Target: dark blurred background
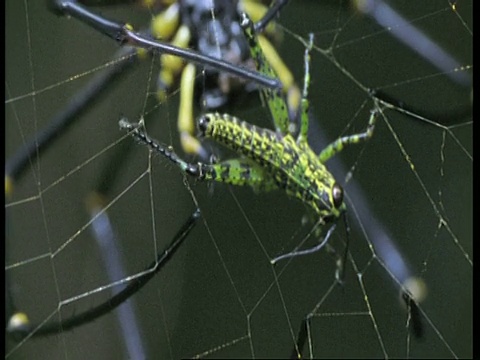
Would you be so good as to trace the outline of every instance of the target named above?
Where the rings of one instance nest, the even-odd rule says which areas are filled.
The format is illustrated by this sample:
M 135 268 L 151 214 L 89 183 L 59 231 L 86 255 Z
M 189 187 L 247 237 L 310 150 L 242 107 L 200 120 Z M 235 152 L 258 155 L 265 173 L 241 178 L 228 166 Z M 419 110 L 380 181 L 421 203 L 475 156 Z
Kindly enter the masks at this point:
M 313 357 L 472 357 L 472 264 L 472 184 L 472 118 L 469 114 L 471 87 L 457 84 L 396 39 L 369 17 L 356 12 L 344 2 L 292 0 L 277 20 L 286 30 L 279 51 L 301 85 L 303 73 L 303 45 L 294 36 L 306 37 L 312 31 L 319 49 L 331 49 L 335 62 L 318 51 L 312 51 L 310 99 L 312 111 L 311 141 L 363 131 L 372 103 L 362 87 L 379 90 L 408 104 L 422 120 L 389 109 L 385 113 L 388 123 L 380 119 L 373 139 L 365 146 L 352 146 L 337 156 L 347 169 L 355 165 L 353 178 L 363 189 L 372 214 L 388 230 L 414 274 L 422 277 L 428 287 L 428 298 L 420 305 L 425 329 L 423 339 L 411 338 L 406 327 L 407 316 L 398 299 L 398 286 L 381 261 L 371 255 L 375 240 L 360 232 L 354 209 L 349 210 L 352 261 L 347 263 L 345 285 L 329 291 L 335 276 L 335 259 L 325 251 L 271 267 L 268 260 L 297 246 L 312 226 L 300 223 L 306 207 L 281 193 L 255 194 L 253 190 L 189 182 L 204 217 L 168 266 L 133 299 L 148 358 L 183 358 L 205 353 L 210 357 L 289 357 L 302 318 L 322 301 L 311 325 Z M 136 121 L 143 113 L 153 136 L 179 149 L 176 127 L 178 93 L 159 106 L 147 92 L 153 92 L 157 67 L 147 60 L 118 83 L 48 149 L 32 162 L 15 186 L 13 196 L 7 199 L 7 265 L 20 264 L 6 271 L 15 305 L 28 313 L 33 323 L 58 318 L 58 299 L 67 299 L 110 283 L 89 228 L 85 200 L 106 166 L 112 166 L 111 154 L 131 139 L 119 141 L 118 119 L 123 115 Z M 77 91 L 108 64 L 117 45 L 73 19 L 59 18 L 47 11 L 44 2 L 6 1 L 6 158 L 51 118 Z M 120 240 L 119 246 L 129 275 L 139 273 L 154 257 L 154 242 L 161 250 L 196 207 L 179 171 L 156 155 L 150 159 L 144 146 L 137 145 L 127 151 L 125 165 L 113 176 L 108 194 L 113 201 L 108 209 Z M 17 358 L 123 358 L 127 357 L 114 313 L 60 336 L 25 341 L 10 357 Z M 388 3 L 465 66 L 472 65 L 472 3 L 457 1 L 458 17 L 446 1 L 415 2 L 392 1 Z M 260 126 L 271 126 L 255 94 L 231 105 L 229 112 Z M 150 14 L 138 5 L 100 8 L 103 14 L 132 23 L 139 29 L 149 22 Z M 88 309 L 109 296 L 109 290 L 87 296 L 59 309 L 63 318 Z M 340 222 L 330 242 L 339 254 L 344 249 L 345 229 Z M 7 354 L 16 344 L 7 337 Z M 400 150 L 406 150 L 414 170 Z M 344 174 L 336 178 L 344 185 Z

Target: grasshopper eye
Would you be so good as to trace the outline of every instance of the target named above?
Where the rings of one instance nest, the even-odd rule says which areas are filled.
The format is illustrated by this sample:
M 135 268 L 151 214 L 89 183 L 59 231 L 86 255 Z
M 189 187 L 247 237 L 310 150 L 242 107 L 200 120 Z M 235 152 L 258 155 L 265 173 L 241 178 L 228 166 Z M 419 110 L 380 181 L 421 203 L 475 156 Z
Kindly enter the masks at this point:
M 335 183 L 332 188 L 332 192 L 333 204 L 335 207 L 335 208 L 339 208 L 343 203 L 343 190 L 341 186 L 336 183 Z

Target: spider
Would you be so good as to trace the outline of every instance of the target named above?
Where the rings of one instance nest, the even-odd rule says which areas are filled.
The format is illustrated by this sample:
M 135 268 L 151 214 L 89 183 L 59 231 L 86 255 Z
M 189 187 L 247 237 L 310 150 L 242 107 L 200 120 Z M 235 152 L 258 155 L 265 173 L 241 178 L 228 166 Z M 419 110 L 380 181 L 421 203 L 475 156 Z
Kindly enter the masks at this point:
M 277 0 L 269 10 L 260 0 L 242 0 L 238 1 L 224 0 L 183 0 L 173 1 L 144 2 L 156 13 L 152 20 L 150 33 L 154 38 L 169 43 L 168 49 L 176 48 L 176 52 L 160 55 L 161 70 L 159 74 L 157 96 L 162 103 L 176 80 L 180 76 L 180 102 L 177 122 L 182 149 L 188 154 L 197 155 L 206 160 L 210 156 L 194 136 L 193 106 L 196 69 L 192 63 L 185 65 L 181 55 L 188 60 L 195 60 L 180 50 L 187 47 L 197 49 L 197 56 L 203 55 L 226 60 L 230 70 L 237 71 L 239 64 L 252 69 L 248 48 L 238 23 L 238 13 L 245 11 L 257 23 L 256 30 L 267 60 L 271 63 L 281 83 L 284 92 L 287 96 L 290 115 L 293 119 L 298 108 L 300 95 L 292 75 L 268 38 L 280 38 L 280 33 L 272 19 L 289 0 Z M 218 71 L 223 69 L 218 60 L 213 69 L 206 68 L 203 77 L 203 87 L 201 103 L 205 109 L 216 109 L 226 104 L 230 97 L 240 88 L 253 88 L 246 81 Z M 133 28 L 127 23 L 122 30 L 123 25 L 108 23 L 99 19 L 75 1 L 55 1 L 52 5 L 54 11 L 61 15 L 70 14 L 81 19 L 95 28 L 99 28 L 95 21 L 101 24 L 100 31 L 120 42 L 130 42 L 135 43 L 139 40 L 132 32 Z M 142 46 L 148 48 L 149 44 L 146 40 Z M 202 57 L 204 65 L 209 64 Z M 167 49 L 163 45 L 162 52 Z
M 283 90 L 286 95 L 290 116 L 294 118 L 299 105 L 300 92 L 290 72 L 268 38 L 279 41 L 280 33 L 271 19 L 272 15 L 267 15 L 267 9 L 260 0 L 248 0 L 232 1 L 220 0 L 210 1 L 184 0 L 165 5 L 159 4 L 161 11 L 152 19 L 151 31 L 153 36 L 160 40 L 167 40 L 173 45 L 181 47 L 193 47 L 201 54 L 212 55 L 236 65 L 245 65 L 253 69 L 248 47 L 239 24 L 238 14 L 245 11 L 257 24 L 256 31 L 267 60 L 272 66 L 283 86 Z M 197 155 L 204 159 L 208 159 L 208 153 L 194 136 L 194 124 L 192 108 L 196 70 L 193 64 L 185 64 L 181 58 L 170 55 L 162 55 L 157 94 L 160 101 L 164 101 L 168 92 L 177 77 L 181 77 L 180 102 L 178 116 L 178 127 L 182 149 L 187 154 Z M 203 90 L 201 94 L 201 103 L 205 109 L 213 110 L 221 107 L 241 88 L 251 88 L 240 78 L 235 78 L 224 73 L 220 73 L 215 69 L 206 68 L 203 75 Z M 282 0 L 275 2 L 268 14 L 276 14 L 288 1 Z

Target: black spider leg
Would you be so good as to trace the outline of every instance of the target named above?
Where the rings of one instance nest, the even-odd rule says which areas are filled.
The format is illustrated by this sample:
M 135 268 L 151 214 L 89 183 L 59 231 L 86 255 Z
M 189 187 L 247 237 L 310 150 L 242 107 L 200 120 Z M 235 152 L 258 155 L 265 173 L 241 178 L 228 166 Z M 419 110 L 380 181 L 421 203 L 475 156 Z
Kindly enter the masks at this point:
M 175 235 L 173 239 L 166 249 L 157 254 L 156 259 L 144 270 L 145 274 L 135 279 L 124 289 L 106 301 L 80 314 L 71 317 L 63 321 L 49 324 L 42 326 L 32 326 L 33 333 L 30 335 L 35 337 L 52 335 L 71 330 L 85 324 L 93 321 L 112 311 L 144 287 L 169 261 L 180 247 L 200 218 L 201 214 L 198 207 L 188 218 L 181 228 Z M 11 335 L 18 336 L 18 333 Z
M 271 78 L 243 67 L 237 66 L 217 58 L 204 55 L 194 51 L 174 46 L 167 43 L 152 40 L 140 33 L 134 31 L 130 25 L 124 23 L 112 21 L 102 17 L 73 0 L 65 1 L 56 0 L 50 3 L 50 8 L 58 15 L 74 17 L 98 31 L 114 40 L 122 46 L 128 45 L 142 48 L 160 53 L 169 54 L 181 57 L 186 60 L 205 66 L 210 66 L 220 71 L 224 71 L 236 76 L 250 80 L 255 82 L 262 86 L 274 89 L 281 89 L 282 85 L 278 79 Z
M 110 87 L 116 84 L 119 79 L 127 73 L 126 70 L 131 68 L 136 64 L 138 59 L 135 49 L 130 47 L 126 47 L 118 51 L 113 60 L 111 65 L 97 75 L 80 91 L 74 97 L 70 99 L 69 103 L 58 112 L 53 117 L 47 125 L 36 133 L 34 138 L 29 140 L 12 156 L 6 161 L 5 168 L 5 176 L 14 182 L 21 176 L 28 163 L 41 154 L 45 149 L 49 147 L 84 113 L 96 102 L 100 100 L 102 95 L 106 94 Z
M 255 32 L 258 33 L 262 32 L 268 24 L 272 21 L 275 16 L 277 16 L 283 7 L 288 4 L 289 0 L 278 0 L 272 3 L 272 4 L 262 19 L 255 23 L 254 28 Z
M 113 58 L 111 65 L 103 70 L 88 83 L 59 111 L 54 115 L 47 125 L 36 133 L 34 137 L 25 142 L 10 158 L 6 160 L 5 169 L 5 178 L 6 184 L 13 185 L 20 180 L 28 166 L 38 159 L 44 151 L 52 146 L 73 124 L 78 122 L 83 114 L 87 112 L 97 101 L 100 101 L 110 88 L 115 85 L 123 77 L 137 64 L 137 53 L 135 49 L 130 47 L 126 47 L 119 50 Z M 7 270 L 5 274 L 6 284 L 5 290 L 6 294 L 6 300 L 9 305 L 6 309 L 6 322 L 15 322 L 14 327 L 19 326 L 25 328 L 30 328 L 29 323 L 16 323 L 17 316 L 25 314 L 16 308 L 14 299 L 11 294 L 8 285 L 9 273 Z M 12 190 L 12 186 L 6 186 L 6 196 L 11 195 Z M 6 218 L 6 228 L 8 231 L 8 216 Z M 6 235 L 7 239 L 9 235 L 7 231 Z M 110 178 L 113 173 L 109 173 Z M 6 247 L 6 252 L 8 255 L 8 250 Z M 8 215 L 8 207 L 6 211 Z

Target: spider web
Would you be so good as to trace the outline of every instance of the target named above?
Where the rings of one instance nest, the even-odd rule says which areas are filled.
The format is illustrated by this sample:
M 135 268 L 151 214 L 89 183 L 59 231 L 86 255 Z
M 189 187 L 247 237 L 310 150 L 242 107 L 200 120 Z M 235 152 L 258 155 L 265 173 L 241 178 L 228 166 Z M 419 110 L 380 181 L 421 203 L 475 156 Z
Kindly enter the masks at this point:
M 176 91 L 162 104 L 157 103 L 152 93 L 156 79 L 156 61 L 145 61 L 102 96 L 78 121 L 47 150 L 33 158 L 6 203 L 7 217 L 6 268 L 7 290 L 17 308 L 27 312 L 32 322 L 39 325 L 83 312 L 111 296 L 114 283 L 140 274 L 159 249 L 163 249 L 198 203 L 203 217 L 174 258 L 131 302 L 147 358 L 226 357 L 242 358 L 287 357 L 292 352 L 302 319 L 311 312 L 310 332 L 302 353 L 306 357 L 472 357 L 472 119 L 470 115 L 472 59 L 472 5 L 469 1 L 416 3 L 390 2 L 393 8 L 457 60 L 459 64 L 440 70 L 394 37 L 395 24 L 386 30 L 370 17 L 336 1 L 325 2 L 293 0 L 278 19 L 285 31 L 281 52 L 300 85 L 303 73 L 303 38 L 313 31 L 316 47 L 312 50 L 310 100 L 313 111 L 309 140 L 317 150 L 338 136 L 364 131 L 372 104 L 366 89 L 373 89 L 409 104 L 408 110 L 397 104 L 385 109 L 368 144 L 351 146 L 327 163 L 347 192 L 351 242 L 343 287 L 335 283 L 336 259 L 328 250 L 271 265 L 269 259 L 295 249 L 312 229 L 312 224 L 301 224 L 306 207 L 280 193 L 256 194 L 250 189 L 187 182 L 177 169 L 137 144 L 122 153 L 125 162 L 109 181 L 107 208 L 115 228 L 126 273 L 119 278 L 109 278 L 102 254 L 95 242 L 85 202 L 104 169 L 115 169 L 112 153 L 132 140 L 118 130 L 118 120 L 122 114 L 135 121 L 143 115 L 151 135 L 179 150 L 176 126 L 178 95 Z M 116 45 L 76 21 L 53 17 L 41 2 L 6 2 L 6 159 L 52 118 L 94 75 L 111 66 Z M 129 357 L 115 311 L 89 324 L 49 338 L 28 338 L 18 344 L 8 337 L 6 353 L 9 358 L 122 358 Z M 425 333 L 417 340 L 408 329 L 410 318 L 399 302 L 401 280 L 393 269 L 395 263 L 379 251 L 389 238 L 397 247 L 386 254 L 400 254 L 411 274 L 423 278 L 429 295 L 418 305 Z M 272 127 L 256 95 L 232 106 L 229 112 L 259 126 Z M 126 19 L 135 24 L 148 24 L 149 14 L 139 8 L 119 7 L 101 10 L 113 18 Z M 329 244 L 339 254 L 344 250 L 345 227 L 340 221 Z M 376 220 L 387 235 L 383 241 L 368 231 Z M 361 187 L 365 199 L 358 199 L 356 187 Z M 228 156 L 220 149 L 214 149 L 220 158 Z

